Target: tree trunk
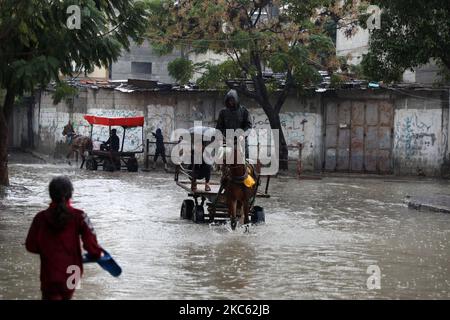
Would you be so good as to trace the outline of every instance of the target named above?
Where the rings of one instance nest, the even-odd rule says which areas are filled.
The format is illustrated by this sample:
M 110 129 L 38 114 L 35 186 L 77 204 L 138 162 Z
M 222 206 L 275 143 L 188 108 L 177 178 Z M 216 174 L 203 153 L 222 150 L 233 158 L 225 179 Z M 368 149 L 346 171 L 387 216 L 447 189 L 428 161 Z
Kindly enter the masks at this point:
M 3 108 L 0 111 L 0 185 L 5 186 L 9 186 L 8 165 L 8 138 L 9 134 L 8 125 L 9 119 L 12 113 L 12 109 L 14 104 L 15 95 L 11 90 L 7 90 Z
M 8 161 L 8 124 L 4 114 L 2 110 L 0 110 L 0 186 L 9 186 L 8 171 L 8 165 L 7 167 Z
M 284 135 L 281 125 L 281 123 L 279 115 L 275 110 L 271 111 L 265 109 L 266 114 L 268 117 L 271 128 L 272 129 L 277 129 L 279 133 L 279 139 L 278 143 L 279 149 L 279 168 L 282 170 L 288 170 L 288 148 Z
M 258 102 L 264 111 L 269 120 L 270 125 L 271 129 L 277 129 L 279 132 L 279 139 L 278 143 L 279 151 L 279 168 L 282 170 L 288 170 L 288 149 L 287 145 L 281 125 L 279 114 L 281 107 L 281 105 L 277 111 L 269 102 L 269 97 L 266 85 L 262 76 L 261 68 L 259 68 L 259 76 L 253 79 L 253 82 L 255 86 L 255 90 L 258 97 L 262 97 L 262 101 L 258 101 Z M 255 64 L 260 67 L 262 65 L 257 54 L 256 56 Z
M 441 57 L 441 59 L 443 63 L 449 71 L 450 69 L 450 57 L 446 54 L 445 56 Z
M 236 89 L 241 94 L 243 94 L 249 98 L 252 99 L 258 103 L 265 113 L 269 120 L 270 125 L 271 129 L 277 129 L 279 132 L 279 139 L 278 143 L 279 149 L 279 168 L 282 170 L 288 170 L 288 148 L 281 125 L 279 114 L 279 110 L 281 109 L 282 103 L 278 106 L 278 111 L 273 107 L 269 101 L 269 97 L 267 89 L 260 69 L 260 75 L 252 78 L 255 89 L 255 93 L 251 92 L 246 88 L 239 87 L 235 87 L 227 83 L 232 89 Z M 259 60 L 255 60 L 254 63 L 257 67 L 261 65 Z M 258 59 L 255 55 L 254 54 L 253 59 Z

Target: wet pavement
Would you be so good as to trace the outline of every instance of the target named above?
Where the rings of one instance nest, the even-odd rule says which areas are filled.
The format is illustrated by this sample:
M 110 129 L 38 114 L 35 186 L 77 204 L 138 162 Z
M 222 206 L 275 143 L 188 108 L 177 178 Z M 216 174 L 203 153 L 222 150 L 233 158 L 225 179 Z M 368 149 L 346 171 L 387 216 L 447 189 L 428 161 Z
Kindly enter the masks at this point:
M 420 210 L 426 210 L 446 213 L 450 214 L 450 194 L 436 194 L 434 195 L 425 195 L 413 196 L 408 198 L 408 206 L 415 209 Z
M 225 226 L 198 225 L 179 219 L 179 209 L 187 194 L 176 186 L 171 175 L 161 172 L 120 173 L 86 172 L 64 164 L 47 164 L 23 161 L 19 157 L 10 167 L 12 187 L 0 194 L 0 299 L 39 299 L 39 257 L 25 252 L 24 241 L 33 216 L 48 205 L 47 185 L 52 177 L 63 174 L 72 178 L 75 187 L 74 206 L 87 211 L 94 225 L 100 242 L 112 254 L 124 270 L 119 278 L 112 277 L 94 264 L 86 265 L 81 287 L 75 294 L 75 299 L 341 299 L 349 298 L 450 299 L 450 214 L 409 209 L 405 201 L 406 195 L 435 194 L 450 194 L 449 182 L 382 179 L 326 178 L 319 180 L 274 179 L 270 187 L 271 199 L 258 199 L 258 204 L 265 208 L 267 224 L 253 227 L 248 235 L 240 230 L 232 232 Z M 366 268 L 375 264 L 381 269 L 381 289 L 369 290 L 366 283 L 369 276 Z

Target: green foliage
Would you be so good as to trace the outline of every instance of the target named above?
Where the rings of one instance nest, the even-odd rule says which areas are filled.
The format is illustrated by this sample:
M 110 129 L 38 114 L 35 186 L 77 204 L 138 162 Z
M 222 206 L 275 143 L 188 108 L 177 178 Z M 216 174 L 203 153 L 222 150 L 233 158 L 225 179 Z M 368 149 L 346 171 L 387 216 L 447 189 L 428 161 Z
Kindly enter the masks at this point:
M 204 89 L 213 88 L 219 89 L 223 89 L 227 86 L 225 84 L 227 80 L 233 79 L 240 78 L 241 74 L 241 71 L 238 65 L 231 60 L 227 60 L 222 63 L 217 65 L 211 64 L 206 65 L 203 75 L 196 81 L 200 88 Z
M 327 36 L 331 39 L 334 44 L 336 44 L 337 38 L 337 28 L 338 26 L 336 22 L 332 19 L 327 19 L 324 24 L 324 30 Z
M 335 7 L 335 1 L 327 0 L 309 0 L 305 1 L 283 0 L 262 1 L 244 0 L 220 0 L 202 1 L 190 0 L 180 1 L 176 4 L 169 0 L 150 0 L 149 11 L 151 16 L 147 34 L 153 44 L 167 48 L 184 48 L 186 53 L 204 53 L 209 50 L 227 56 L 229 61 L 218 66 L 209 65 L 198 82 L 201 87 L 211 86 L 220 87 L 218 82 L 232 79 L 224 76 L 235 76 L 261 82 L 263 69 L 268 65 L 274 72 L 289 75 L 287 89 L 297 86 L 306 86 L 316 83 L 320 77 L 316 69 L 337 70 L 339 66 L 336 58 L 333 40 L 330 36 L 330 25 L 336 25 L 335 21 L 329 19 L 315 23 L 314 19 L 319 19 L 318 10 L 328 6 Z M 264 90 L 276 84 L 263 83 L 263 87 L 255 86 Z M 271 6 L 266 7 L 270 2 L 274 7 L 285 7 L 285 10 L 272 10 Z M 229 72 L 223 68 L 232 65 L 234 70 Z M 180 72 L 180 65 L 174 75 L 186 74 Z M 192 67 L 185 66 L 187 71 L 192 71 Z M 328 31 L 324 26 L 327 20 Z M 182 82 L 186 82 L 184 76 Z
M 356 65 L 349 65 L 347 70 L 350 75 L 357 79 L 366 79 L 366 75 L 364 73 L 363 66 L 360 64 Z
M 361 62 L 361 68 L 367 80 L 374 81 L 383 81 L 388 83 L 401 81 L 403 73 L 405 69 L 399 66 L 391 61 L 387 59 L 382 58 L 378 56 L 373 52 L 369 52 L 368 54 L 363 55 L 363 58 Z
M 170 15 L 168 1 L 164 0 L 149 0 L 145 2 L 146 10 L 150 13 L 147 17 L 147 27 L 146 34 L 152 46 L 153 51 L 158 54 L 162 56 L 171 53 L 174 49 L 174 43 L 168 39 L 164 39 L 164 38 L 168 31 L 165 27 L 175 23 L 171 20 L 172 16 L 171 13 Z
M 0 88 L 0 110 L 3 107 L 5 95 L 5 90 Z
M 55 105 L 59 104 L 62 100 L 65 100 L 68 105 L 69 99 L 76 95 L 78 92 L 77 88 L 73 87 L 69 85 L 64 82 L 59 82 L 56 87 L 54 92 L 52 96 L 53 102 L 54 106 Z
M 169 63 L 168 66 L 169 75 L 175 79 L 176 79 L 179 84 L 183 85 L 187 84 L 192 77 L 193 77 L 195 70 L 195 66 L 193 62 L 187 59 L 183 58 L 177 58 Z
M 25 1 L 5 0 L 0 2 L 0 87 L 12 92 L 16 95 L 31 91 L 38 85 L 45 85 L 53 80 L 57 80 L 60 75 L 71 75 L 82 70 L 91 70 L 95 67 L 108 65 L 120 55 L 122 50 L 128 48 L 131 40 L 142 41 L 142 35 L 146 28 L 145 7 L 141 1 L 123 0 L 96 1 L 84 0 L 38 1 L 40 0 Z M 65 13 L 69 6 L 76 4 L 81 8 L 81 29 L 69 29 L 66 24 L 70 14 Z
M 450 71 L 450 2 L 437 0 L 422 1 L 400 0 L 393 1 L 383 0 L 376 0 L 371 2 L 381 7 L 383 11 L 381 18 L 381 29 L 372 31 L 370 42 L 370 52 L 364 57 L 363 64 L 365 73 L 370 80 L 398 81 L 404 71 L 427 63 L 432 59 L 442 62 L 446 69 Z
M 339 88 L 344 82 L 344 78 L 340 75 L 336 74 L 332 74 L 331 77 L 331 82 L 330 86 L 333 88 Z
M 437 66 L 438 64 L 439 69 L 438 73 L 439 79 L 434 83 L 437 85 L 444 85 L 450 83 L 450 68 L 447 67 L 442 61 L 438 61 Z
M 295 68 L 293 73 L 294 81 L 295 84 L 297 88 L 301 90 L 305 88 L 306 87 L 308 87 L 316 85 L 320 83 L 322 79 L 316 68 L 310 64 L 304 63 Z

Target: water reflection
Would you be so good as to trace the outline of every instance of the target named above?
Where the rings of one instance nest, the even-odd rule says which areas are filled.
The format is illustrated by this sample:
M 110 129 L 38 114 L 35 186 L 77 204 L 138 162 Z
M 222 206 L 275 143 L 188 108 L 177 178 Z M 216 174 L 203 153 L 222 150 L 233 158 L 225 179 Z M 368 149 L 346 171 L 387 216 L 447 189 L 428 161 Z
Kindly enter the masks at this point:
M 47 185 L 52 177 L 62 174 L 70 175 L 75 187 L 74 205 L 84 210 L 90 215 L 101 243 L 112 253 L 123 268 L 123 275 L 118 279 L 113 278 L 94 265 L 87 266 L 81 289 L 76 294 L 75 299 L 247 299 L 384 298 L 450 298 L 450 215 L 410 210 L 402 202 L 407 194 L 441 193 L 447 192 L 449 183 L 429 181 L 388 182 L 378 179 L 367 180 L 330 178 L 319 181 L 302 181 L 287 179 L 274 180 L 271 187 L 272 198 L 259 200 L 259 204 L 265 208 L 267 224 L 252 228 L 247 235 L 240 231 L 231 232 L 224 226 L 197 225 L 178 219 L 182 200 L 186 198 L 185 192 L 177 188 L 171 176 L 161 173 L 112 173 L 83 171 L 63 165 L 29 164 L 12 164 L 11 171 L 13 187 L 3 191 L 0 195 L 0 298 L 17 299 L 39 299 L 39 258 L 26 252 L 23 243 L 33 216 L 48 205 Z M 366 290 L 367 266 L 377 264 L 382 272 L 382 288 L 378 291 Z

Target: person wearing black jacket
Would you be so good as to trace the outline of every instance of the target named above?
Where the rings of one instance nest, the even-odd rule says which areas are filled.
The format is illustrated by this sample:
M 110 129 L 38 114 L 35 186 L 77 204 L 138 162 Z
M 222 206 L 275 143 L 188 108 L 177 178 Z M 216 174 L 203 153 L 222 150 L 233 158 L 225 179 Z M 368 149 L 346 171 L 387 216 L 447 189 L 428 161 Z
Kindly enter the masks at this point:
M 104 150 L 118 152 L 120 148 L 120 140 L 118 136 L 117 135 L 117 131 L 116 129 L 112 129 L 111 132 L 109 139 L 102 145 L 101 150 Z
M 249 112 L 245 106 L 241 105 L 238 94 L 236 90 L 232 89 L 226 95 L 224 100 L 225 108 L 220 111 L 219 116 L 217 122 L 216 129 L 221 131 L 225 141 L 226 141 L 226 130 L 230 129 L 236 130 L 241 128 L 244 132 L 252 128 L 252 124 Z M 245 155 L 247 159 L 249 157 L 248 144 L 247 137 L 245 137 Z
M 154 134 L 152 131 L 152 135 L 156 138 L 156 150 L 155 155 L 153 161 L 153 169 L 156 169 L 156 162 L 159 156 L 161 156 L 165 167 L 166 172 L 168 170 L 166 157 L 165 153 L 164 138 L 161 129 L 158 128 Z

